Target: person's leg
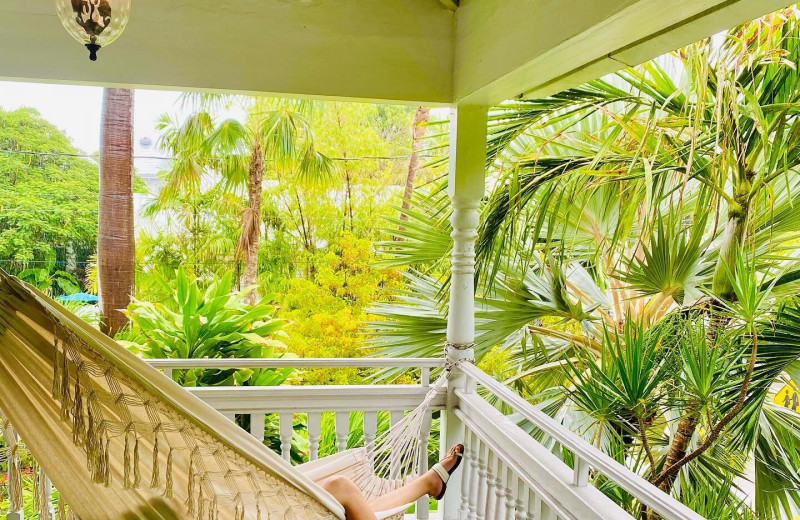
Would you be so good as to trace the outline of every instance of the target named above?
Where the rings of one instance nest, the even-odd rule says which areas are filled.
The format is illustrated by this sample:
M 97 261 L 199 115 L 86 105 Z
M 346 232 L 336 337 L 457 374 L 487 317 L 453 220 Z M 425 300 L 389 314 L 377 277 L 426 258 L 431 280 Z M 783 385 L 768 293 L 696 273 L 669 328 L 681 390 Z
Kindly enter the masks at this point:
M 425 474 L 419 477 L 410 483 L 378 498 L 368 503 L 373 512 L 388 511 L 406 504 L 410 504 L 425 495 L 437 496 L 441 493 L 444 483 L 441 478 L 435 471 L 431 469 Z M 463 450 L 463 446 L 457 445 L 450 450 L 445 458 L 440 461 L 440 464 L 448 471 L 455 466 L 458 460 L 457 454 Z
M 368 502 L 367 502 L 358 488 L 350 479 L 340 476 L 333 476 L 318 483 L 341 503 L 345 510 L 347 520 L 376 520 L 376 515 Z
M 347 520 L 376 520 L 376 512 L 388 511 L 413 502 L 425 495 L 431 495 L 436 496 L 440 494 L 444 485 L 442 479 L 433 469 L 410 483 L 370 502 L 366 501 L 359 488 L 348 478 L 341 476 L 332 476 L 317 483 L 341 503 L 345 510 Z M 449 472 L 458 462 L 458 453 L 463 453 L 463 446 L 457 445 L 452 448 L 440 463 Z

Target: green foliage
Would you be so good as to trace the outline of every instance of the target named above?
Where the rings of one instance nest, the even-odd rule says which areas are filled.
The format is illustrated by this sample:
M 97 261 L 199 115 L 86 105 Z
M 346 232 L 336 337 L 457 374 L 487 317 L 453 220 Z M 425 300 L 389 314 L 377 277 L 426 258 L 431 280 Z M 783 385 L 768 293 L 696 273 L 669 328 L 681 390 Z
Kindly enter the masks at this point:
M 73 276 L 78 274 L 77 270 L 95 250 L 97 230 L 98 186 L 98 170 L 96 165 L 85 159 L 56 154 L 74 154 L 78 152 L 58 129 L 46 121 L 34 109 L 21 109 L 10 112 L 0 110 L 0 149 L 38 152 L 41 156 L 25 153 L 0 153 L 0 259 L 3 263 L 0 267 L 17 274 L 28 269 L 70 271 Z M 67 292 L 56 282 L 67 278 L 63 276 L 56 276 L 49 288 L 57 292 Z
M 26 269 L 18 274 L 19 278 L 35 286 L 39 289 L 49 294 L 55 289 L 62 294 L 70 295 L 81 291 L 78 281 L 74 275 L 65 271 L 57 270 L 52 272 L 48 269 L 40 269 Z
M 396 271 L 373 268 L 372 263 L 374 259 L 369 240 L 357 238 L 345 232 L 336 244 L 320 260 L 313 280 L 299 278 L 290 281 L 288 289 L 282 299 L 279 316 L 289 322 L 287 345 L 289 351 L 301 357 L 361 357 L 369 352 L 363 349 L 361 329 L 362 323 L 369 318 L 367 307 L 377 300 L 385 298 L 400 286 L 401 279 Z M 354 369 L 332 371 L 326 370 L 305 371 L 303 375 L 305 381 L 316 384 L 355 384 L 362 381 L 361 371 Z
M 160 280 L 174 295 L 172 301 L 165 303 L 156 303 L 134 300 L 128 310 L 133 330 L 123 333 L 122 339 L 130 347 L 151 358 L 193 359 L 214 358 L 254 358 L 273 357 L 284 351 L 285 322 L 274 317 L 275 307 L 269 304 L 270 296 L 252 307 L 243 303 L 243 293 L 233 291 L 233 274 L 229 272 L 211 282 L 204 291 L 200 286 L 200 281 L 181 267 L 177 271 L 173 280 Z M 290 375 L 292 371 L 256 370 L 197 370 L 184 371 L 176 375 L 177 381 L 187 386 L 202 385 L 278 385 Z
M 487 167 L 490 193 L 481 203 L 475 290 L 478 296 L 476 354 L 479 364 L 503 352 L 505 364 L 495 373 L 591 443 L 711 518 L 789 518 L 800 499 L 796 468 L 800 438 L 795 412 L 773 407 L 771 388 L 800 373 L 797 295 L 800 140 L 796 113 L 800 107 L 800 10 L 792 7 L 734 28 L 721 38 L 704 40 L 656 60 L 543 99 L 510 101 L 490 111 Z M 394 356 L 441 355 L 447 300 L 446 248 L 438 246 L 448 227 L 435 203 L 438 186 L 412 200 L 407 229 L 389 231 L 402 240 L 382 244 L 388 264 L 411 269 L 406 288 L 374 310 L 372 346 Z M 748 475 L 748 460 L 754 460 L 755 508 L 739 499 L 733 481 Z M 598 477 L 593 482 L 636 516 L 641 508 L 630 496 Z

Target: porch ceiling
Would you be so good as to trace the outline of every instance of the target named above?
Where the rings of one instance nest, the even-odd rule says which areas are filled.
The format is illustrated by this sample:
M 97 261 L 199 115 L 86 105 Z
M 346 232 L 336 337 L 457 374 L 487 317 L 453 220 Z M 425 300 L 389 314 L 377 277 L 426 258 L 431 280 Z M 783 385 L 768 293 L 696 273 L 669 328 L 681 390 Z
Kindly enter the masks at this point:
M 111 47 L 102 51 L 98 63 L 89 63 L 84 50 L 65 33 L 57 19 L 53 0 L 0 0 L 0 78 L 25 80 L 161 88 L 197 89 L 433 104 L 489 104 L 520 95 L 545 95 L 651 57 L 789 4 L 788 0 L 509 0 L 180 0 L 133 0 L 133 15 L 125 35 Z

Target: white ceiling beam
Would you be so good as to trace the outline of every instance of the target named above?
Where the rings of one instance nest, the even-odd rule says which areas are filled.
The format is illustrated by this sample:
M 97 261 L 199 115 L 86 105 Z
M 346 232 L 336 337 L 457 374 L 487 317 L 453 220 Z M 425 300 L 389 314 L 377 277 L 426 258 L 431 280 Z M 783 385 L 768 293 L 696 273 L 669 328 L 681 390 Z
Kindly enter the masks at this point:
M 482 0 L 462 0 L 457 13 L 457 42 L 454 81 L 455 101 L 468 104 L 491 104 L 519 96 L 544 96 L 618 70 L 628 64 L 636 64 L 740 23 L 786 6 L 787 0 L 554 0 L 505 0 L 501 2 L 486 2 Z
M 131 20 L 124 35 L 109 48 L 101 50 L 98 63 L 90 63 L 86 50 L 68 36 L 56 16 L 54 1 L 0 0 L 0 78 L 20 80 L 170 89 L 200 89 L 218 91 L 433 104 L 451 103 L 455 15 L 433 0 L 239 0 L 230 3 L 213 0 L 133 0 Z

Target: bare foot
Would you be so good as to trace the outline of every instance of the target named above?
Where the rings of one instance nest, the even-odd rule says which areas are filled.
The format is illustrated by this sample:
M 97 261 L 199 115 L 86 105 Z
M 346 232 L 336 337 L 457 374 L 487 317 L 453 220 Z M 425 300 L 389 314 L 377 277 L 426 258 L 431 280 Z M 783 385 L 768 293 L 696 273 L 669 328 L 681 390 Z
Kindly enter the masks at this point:
M 458 454 L 463 454 L 464 448 L 463 444 L 457 444 L 450 448 L 445 457 L 439 462 L 446 471 L 450 472 L 457 463 L 459 459 Z M 444 485 L 444 483 L 439 475 L 434 470 L 430 470 L 427 474 L 430 483 L 429 494 L 434 497 L 438 497 L 442 492 Z

